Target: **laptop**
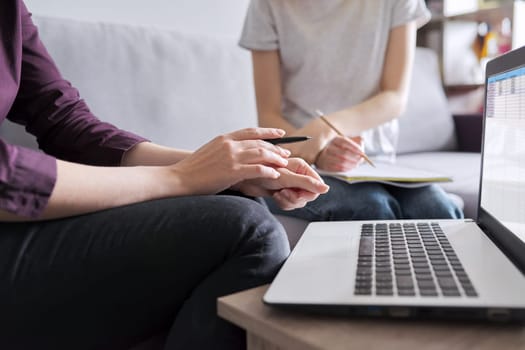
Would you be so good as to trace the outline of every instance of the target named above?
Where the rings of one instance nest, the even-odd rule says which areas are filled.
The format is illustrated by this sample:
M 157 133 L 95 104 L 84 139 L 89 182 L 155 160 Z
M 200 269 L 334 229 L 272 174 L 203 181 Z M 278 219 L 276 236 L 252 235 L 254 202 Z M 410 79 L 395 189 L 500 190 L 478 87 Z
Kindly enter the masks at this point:
M 316 222 L 310 224 L 280 271 L 263 297 L 265 303 L 276 307 L 359 316 L 372 316 L 465 319 L 500 321 L 525 321 L 525 46 L 490 61 L 486 68 L 485 100 L 479 208 L 477 220 L 416 220 Z

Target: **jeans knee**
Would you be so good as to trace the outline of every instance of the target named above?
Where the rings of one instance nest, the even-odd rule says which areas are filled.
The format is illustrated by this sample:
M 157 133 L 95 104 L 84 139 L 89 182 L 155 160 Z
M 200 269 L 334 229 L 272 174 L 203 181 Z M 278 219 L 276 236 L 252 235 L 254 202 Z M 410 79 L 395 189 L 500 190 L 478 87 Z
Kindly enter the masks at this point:
M 444 201 L 440 203 L 423 215 L 419 216 L 425 218 L 438 219 L 462 219 L 464 216 L 462 211 L 458 208 L 456 204 L 451 201 Z
M 398 218 L 397 212 L 398 212 L 397 208 L 393 207 L 388 203 L 382 202 L 370 202 L 366 203 L 363 203 L 363 205 L 356 209 L 353 215 L 352 220 L 393 220 Z
M 398 203 L 390 197 L 379 195 L 370 195 L 362 200 L 353 204 L 348 210 L 350 214 L 350 219 L 355 220 L 393 220 L 399 218 L 401 211 Z
M 260 259 L 260 263 L 265 269 L 277 271 L 288 256 L 290 251 L 289 242 L 285 230 L 281 224 L 268 209 L 255 201 L 243 198 L 237 198 L 236 201 L 238 202 L 234 211 L 240 224 L 238 231 L 239 236 L 239 242 L 238 249 L 245 254 L 250 254 Z
M 462 210 L 451 200 L 445 196 L 436 196 L 436 197 L 421 203 L 420 201 L 418 205 L 411 205 L 404 208 L 405 219 L 462 219 L 464 216 Z

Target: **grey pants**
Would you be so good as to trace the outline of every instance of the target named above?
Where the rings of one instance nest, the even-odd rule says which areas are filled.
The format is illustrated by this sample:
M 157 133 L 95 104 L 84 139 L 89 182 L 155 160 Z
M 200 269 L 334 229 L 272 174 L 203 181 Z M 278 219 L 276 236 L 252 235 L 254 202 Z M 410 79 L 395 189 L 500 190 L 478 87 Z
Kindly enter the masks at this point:
M 160 332 L 167 332 L 168 336 L 165 349 L 241 349 L 245 347 L 244 332 L 216 316 L 216 297 L 270 282 L 289 253 L 288 243 L 284 230 L 264 206 L 253 200 L 230 195 L 184 197 L 146 202 L 72 218 L 35 223 L 0 223 L 0 349 L 48 349 L 125 349 Z

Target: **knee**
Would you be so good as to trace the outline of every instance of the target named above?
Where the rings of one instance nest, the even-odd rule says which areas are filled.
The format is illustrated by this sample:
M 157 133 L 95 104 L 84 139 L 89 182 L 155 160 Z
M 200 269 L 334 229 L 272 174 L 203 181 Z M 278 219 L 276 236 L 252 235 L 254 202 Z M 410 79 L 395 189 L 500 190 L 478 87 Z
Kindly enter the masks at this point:
M 383 201 L 375 202 L 377 201 L 369 201 L 371 202 L 363 203 L 353 214 L 352 220 L 393 220 L 398 218 L 396 206 L 391 205 L 391 203 Z
M 357 220 L 396 219 L 400 214 L 400 207 L 398 201 L 385 190 L 381 184 L 371 183 L 361 183 L 349 185 L 338 180 L 333 180 L 330 184 L 331 192 L 317 199 L 313 204 L 306 207 L 314 211 L 321 220 L 337 221 L 342 220 Z
M 458 207 L 455 203 L 446 199 L 441 201 L 436 201 L 431 203 L 427 206 L 423 206 L 419 208 L 416 208 L 415 212 L 409 214 L 410 218 L 418 219 L 420 218 L 427 219 L 459 219 L 463 218 L 463 212 Z
M 440 188 L 436 186 L 430 186 L 428 189 L 422 190 L 420 195 L 405 206 L 404 211 L 406 218 L 411 219 L 459 219 L 463 218 L 463 213 L 459 206 L 451 198 L 451 197 Z
M 350 209 L 350 219 L 355 220 L 393 220 L 399 218 L 400 214 L 400 208 L 398 203 L 389 196 L 376 195 L 372 195 L 365 199 L 367 200 L 362 200 L 352 205 Z
M 238 243 L 236 248 L 240 254 L 248 254 L 254 258 L 259 260 L 260 269 L 265 270 L 267 274 L 274 275 L 288 256 L 290 251 L 289 242 L 285 231 L 282 225 L 268 209 L 255 201 L 239 197 L 232 197 L 232 202 L 228 207 L 230 212 L 236 218 L 232 221 L 238 221 L 238 226 L 235 232 L 238 236 Z

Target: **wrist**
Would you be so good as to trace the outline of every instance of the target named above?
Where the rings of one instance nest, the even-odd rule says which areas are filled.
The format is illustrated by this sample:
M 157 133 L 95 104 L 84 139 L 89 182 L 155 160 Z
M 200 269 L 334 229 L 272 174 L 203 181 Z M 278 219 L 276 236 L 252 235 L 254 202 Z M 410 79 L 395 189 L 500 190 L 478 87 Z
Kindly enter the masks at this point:
M 317 127 L 320 133 L 320 138 L 324 141 L 324 145 L 328 144 L 331 140 L 338 136 L 338 133 L 324 121 L 320 118 L 318 118 L 314 121 L 317 123 L 316 127 Z M 329 122 L 331 122 L 327 116 L 324 116 L 325 119 L 329 120 Z
M 313 134 L 313 139 L 308 141 L 310 143 L 307 147 L 301 148 L 297 156 L 303 159 L 310 164 L 315 164 L 317 160 L 322 152 L 326 147 L 338 134 L 332 129 L 324 122 L 319 118 L 317 118 L 311 122 L 309 128 L 316 131 L 314 136 Z
M 147 167 L 152 171 L 153 190 L 157 198 L 162 198 L 179 196 L 189 194 L 188 186 L 182 175 L 180 173 L 174 166 L 157 166 L 153 167 Z
M 165 167 L 163 177 L 165 178 L 164 183 L 170 196 L 181 196 L 190 195 L 203 194 L 206 192 L 200 192 L 202 190 L 196 181 L 200 176 L 196 176 L 190 173 L 185 169 L 181 168 L 177 165 Z

